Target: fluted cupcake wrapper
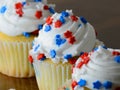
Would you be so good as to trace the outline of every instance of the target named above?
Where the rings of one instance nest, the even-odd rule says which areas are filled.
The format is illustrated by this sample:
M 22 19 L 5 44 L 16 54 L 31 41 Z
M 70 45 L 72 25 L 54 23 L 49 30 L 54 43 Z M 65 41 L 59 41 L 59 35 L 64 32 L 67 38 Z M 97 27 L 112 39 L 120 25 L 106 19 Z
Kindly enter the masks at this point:
M 28 58 L 28 53 L 31 47 L 32 43 L 32 41 L 30 42 L 16 42 L 2 41 L 1 39 L 0 44 L 0 72 L 9 76 L 16 77 L 30 77 L 34 76 L 34 71 L 32 65 L 29 63 Z
M 69 64 L 64 65 L 60 64 L 54 65 L 56 64 L 46 62 L 42 61 L 44 62 L 37 61 L 39 60 L 34 60 L 33 64 L 34 68 L 37 81 L 39 89 L 40 90 L 58 90 L 59 87 L 65 82 L 71 78 L 71 65 Z

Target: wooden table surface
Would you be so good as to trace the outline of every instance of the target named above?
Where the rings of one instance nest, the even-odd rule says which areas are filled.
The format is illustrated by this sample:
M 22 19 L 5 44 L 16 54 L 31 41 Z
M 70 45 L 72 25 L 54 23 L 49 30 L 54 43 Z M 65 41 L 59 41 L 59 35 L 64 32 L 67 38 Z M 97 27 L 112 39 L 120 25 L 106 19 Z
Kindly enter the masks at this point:
M 57 4 L 56 5 L 56 11 L 59 12 L 68 9 L 72 9 L 75 15 L 80 16 L 84 16 L 94 27 L 98 33 L 97 39 L 98 38 L 103 41 L 106 45 L 107 47 L 116 48 L 120 48 L 120 15 L 120 0 L 87 0 L 48 0 L 48 2 Z M 38 89 L 35 78 L 23 79 L 12 78 L 4 75 L 0 74 L 0 90 L 8 90 L 10 88 L 15 88 L 17 90 L 38 90 Z

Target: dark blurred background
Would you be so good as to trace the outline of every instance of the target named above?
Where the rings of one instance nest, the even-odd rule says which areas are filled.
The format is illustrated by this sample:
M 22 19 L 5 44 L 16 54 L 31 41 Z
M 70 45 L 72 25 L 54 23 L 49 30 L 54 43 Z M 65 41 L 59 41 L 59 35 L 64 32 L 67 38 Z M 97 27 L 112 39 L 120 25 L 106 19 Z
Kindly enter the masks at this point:
M 57 12 L 60 12 L 67 9 L 72 9 L 75 15 L 80 16 L 84 16 L 94 27 L 98 33 L 98 36 L 97 37 L 105 43 L 107 47 L 116 48 L 120 48 L 120 34 L 119 36 L 120 32 L 120 0 L 101 0 L 103 1 L 99 0 L 48 0 L 49 3 L 55 3 L 56 5 L 55 9 L 56 9 Z

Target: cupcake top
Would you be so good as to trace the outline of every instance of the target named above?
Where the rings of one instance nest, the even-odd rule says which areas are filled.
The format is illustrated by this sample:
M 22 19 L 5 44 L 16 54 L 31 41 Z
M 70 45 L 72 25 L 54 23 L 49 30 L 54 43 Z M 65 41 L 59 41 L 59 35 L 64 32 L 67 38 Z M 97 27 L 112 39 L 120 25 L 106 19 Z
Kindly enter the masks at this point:
M 72 84 L 73 90 L 82 90 L 79 88 L 85 87 L 89 88 L 93 90 L 120 90 L 120 50 L 116 49 L 112 49 L 101 46 L 100 46 L 93 51 L 89 53 L 85 53 L 81 55 L 79 59 L 77 61 L 74 68 L 73 69 L 72 77 L 73 81 Z
M 95 30 L 94 30 L 93 26 L 89 23 L 87 21 L 84 17 L 80 17 L 76 16 L 72 13 L 72 10 L 65 10 L 67 11 L 63 11 L 60 13 L 56 13 L 46 19 L 46 22 L 42 28 L 39 32 L 39 36 L 33 41 L 33 46 L 31 51 L 30 52 L 30 57 L 31 57 L 35 60 L 41 60 L 41 58 L 36 58 L 40 56 L 38 55 L 43 55 L 43 57 L 50 58 L 55 63 L 59 63 L 61 60 L 63 63 L 68 62 L 69 59 L 75 56 L 79 56 L 81 52 L 87 52 L 92 50 L 95 44 L 96 40 Z
M 48 5 L 46 0 L 34 0 L 34 2 L 28 2 L 25 0 L 1 0 L 0 3 L 0 32 L 4 33 L 10 36 L 15 36 L 23 34 L 27 34 L 39 29 L 40 26 L 45 23 L 45 18 L 48 16 L 53 14 L 54 12 L 54 11 L 51 5 Z

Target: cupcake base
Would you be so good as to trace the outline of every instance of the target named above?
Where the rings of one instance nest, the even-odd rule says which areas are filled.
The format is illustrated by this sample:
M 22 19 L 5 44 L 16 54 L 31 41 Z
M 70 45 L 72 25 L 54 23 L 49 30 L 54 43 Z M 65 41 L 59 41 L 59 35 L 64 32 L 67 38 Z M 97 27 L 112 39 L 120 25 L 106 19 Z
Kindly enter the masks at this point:
M 67 63 L 68 64 L 63 64 L 61 63 L 57 64 L 53 63 L 50 59 L 46 59 L 46 60 L 42 62 L 37 60 L 34 60 L 33 64 L 35 72 L 38 85 L 39 89 L 40 90 L 58 90 L 59 87 L 65 82 L 70 79 L 71 79 L 71 72 L 72 74 L 71 70 L 71 66 L 72 68 L 71 64 Z
M 32 65 L 29 63 L 28 58 L 28 54 L 30 53 L 28 53 L 32 46 L 32 41 L 34 37 L 27 38 L 23 36 L 21 36 L 11 37 L 4 34 L 0 33 L 0 72 L 4 74 L 9 76 L 22 78 L 23 77 L 30 77 L 34 76 L 34 71 Z

